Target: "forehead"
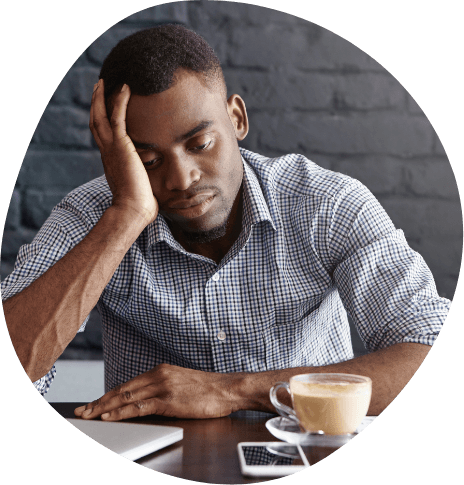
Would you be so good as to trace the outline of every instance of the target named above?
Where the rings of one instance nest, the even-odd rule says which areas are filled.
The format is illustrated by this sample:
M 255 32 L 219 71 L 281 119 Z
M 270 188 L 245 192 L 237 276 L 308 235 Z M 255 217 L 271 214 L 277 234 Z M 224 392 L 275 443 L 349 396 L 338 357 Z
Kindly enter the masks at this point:
M 164 92 L 147 96 L 131 95 L 127 108 L 126 119 L 127 131 L 130 137 L 142 142 L 158 142 L 158 139 L 167 136 L 178 136 L 189 131 L 200 123 L 206 121 L 213 121 L 214 124 L 223 122 L 227 113 L 226 107 L 220 91 L 221 90 L 207 87 L 197 75 L 192 73 L 184 73 L 179 75 L 174 85 Z

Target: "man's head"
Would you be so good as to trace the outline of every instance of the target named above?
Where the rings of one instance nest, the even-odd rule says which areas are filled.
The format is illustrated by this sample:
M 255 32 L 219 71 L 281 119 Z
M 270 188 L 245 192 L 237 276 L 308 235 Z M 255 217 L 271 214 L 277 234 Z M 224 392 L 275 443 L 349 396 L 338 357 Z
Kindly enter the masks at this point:
M 131 94 L 126 113 L 126 129 L 146 168 L 153 192 L 159 204 L 160 212 L 168 222 L 176 238 L 189 244 L 214 240 L 226 234 L 228 223 L 239 210 L 239 197 L 243 174 L 243 167 L 238 144 L 248 133 L 248 122 L 244 102 L 237 94 L 226 98 L 226 88 L 219 61 L 208 44 L 195 33 L 176 25 L 167 25 L 139 32 L 121 41 L 113 50 L 103 64 L 100 77 L 104 79 L 107 104 L 111 112 L 113 97 L 124 83 L 130 87 Z
M 194 32 L 180 25 L 168 24 L 136 32 L 120 41 L 112 50 L 105 60 L 101 69 L 100 76 L 105 82 L 105 97 L 107 101 L 115 91 L 121 88 L 123 84 L 128 84 L 133 94 L 144 96 L 160 93 L 170 88 L 175 81 L 175 73 L 181 68 L 198 74 L 199 78 L 210 88 L 218 88 L 223 90 L 224 100 L 226 96 L 226 87 L 220 62 L 213 50 L 203 38 Z

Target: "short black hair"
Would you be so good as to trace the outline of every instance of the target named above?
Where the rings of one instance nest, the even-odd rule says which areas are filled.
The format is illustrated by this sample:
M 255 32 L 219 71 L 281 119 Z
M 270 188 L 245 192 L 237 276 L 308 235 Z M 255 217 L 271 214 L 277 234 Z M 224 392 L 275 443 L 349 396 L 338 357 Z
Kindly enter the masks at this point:
M 220 62 L 214 51 L 210 46 L 201 36 L 181 25 L 175 24 L 167 24 L 139 31 L 121 40 L 112 50 L 103 63 L 99 77 L 104 79 L 105 87 L 105 97 L 107 101 L 110 96 L 124 84 L 129 85 L 132 93 L 137 95 L 146 96 L 162 92 L 170 88 L 175 81 L 175 71 L 181 68 L 193 71 L 201 75 L 204 81 L 209 87 L 218 86 L 224 90 L 224 97 L 226 93 L 225 83 Z

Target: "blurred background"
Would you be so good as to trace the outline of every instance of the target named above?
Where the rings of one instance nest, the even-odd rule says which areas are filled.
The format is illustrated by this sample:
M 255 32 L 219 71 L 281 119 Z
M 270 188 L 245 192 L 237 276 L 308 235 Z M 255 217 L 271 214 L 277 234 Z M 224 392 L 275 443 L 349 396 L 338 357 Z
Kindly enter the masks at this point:
M 169 3 L 138 12 L 113 26 L 84 51 L 61 82 L 40 120 L 23 163 L 12 196 L 1 247 L 1 280 L 11 272 L 20 246 L 31 241 L 53 208 L 71 189 L 103 174 L 99 153 L 88 128 L 88 119 L 92 89 L 104 58 L 119 40 L 138 30 L 164 23 L 181 23 L 202 35 L 215 50 L 222 63 L 229 93 L 239 93 L 245 100 L 250 120 L 250 133 L 240 146 L 267 156 L 276 156 L 292 152 L 301 153 L 323 167 L 350 175 L 364 183 L 380 201 L 397 227 L 402 229 L 410 245 L 422 255 L 433 273 L 440 296 L 452 299 L 456 286 L 462 254 L 462 214 L 457 185 L 445 152 L 427 117 L 402 86 L 371 57 L 335 34 L 307 21 L 274 10 L 232 2 L 201 1 Z M 59 360 L 102 361 L 100 321 L 97 311 L 93 311 L 85 332 L 77 335 Z M 364 346 L 352 328 L 354 355 L 364 354 Z

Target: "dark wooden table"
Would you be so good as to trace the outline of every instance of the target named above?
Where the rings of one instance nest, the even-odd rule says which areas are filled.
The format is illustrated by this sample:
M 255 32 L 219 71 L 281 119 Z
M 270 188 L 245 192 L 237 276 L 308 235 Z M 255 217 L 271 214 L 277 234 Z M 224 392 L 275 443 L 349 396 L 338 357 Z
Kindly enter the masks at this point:
M 221 484 L 229 484 L 254 483 L 269 480 L 265 478 L 249 478 L 241 475 L 237 452 L 237 443 L 247 441 L 278 441 L 265 427 L 265 422 L 276 415 L 253 411 L 240 411 L 223 418 L 200 420 L 191 420 L 151 416 L 133 419 L 126 421 L 148 424 L 157 424 L 181 427 L 184 431 L 183 439 L 177 443 L 135 461 L 141 465 L 175 477 L 201 482 Z M 86 403 L 51 403 L 52 407 L 62 416 L 66 418 L 74 418 L 73 409 Z M 313 448 L 305 451 L 311 465 L 332 453 L 336 449 L 332 448 Z

